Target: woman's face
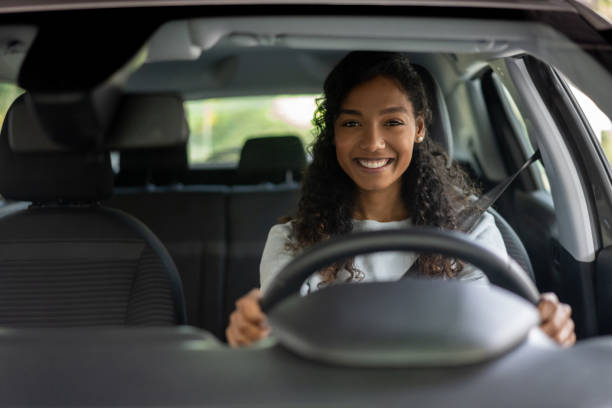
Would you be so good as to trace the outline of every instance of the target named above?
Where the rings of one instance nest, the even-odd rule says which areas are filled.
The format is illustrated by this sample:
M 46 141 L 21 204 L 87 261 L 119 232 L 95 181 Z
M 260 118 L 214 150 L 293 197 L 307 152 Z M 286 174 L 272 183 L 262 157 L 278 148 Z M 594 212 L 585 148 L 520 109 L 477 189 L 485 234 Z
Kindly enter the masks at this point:
M 425 134 L 424 119 L 420 116 L 414 117 L 412 104 L 405 93 L 396 84 L 393 80 L 383 76 L 378 76 L 353 88 L 342 103 L 339 115 L 334 125 L 334 136 L 337 159 L 344 172 L 354 181 L 361 191 L 393 191 L 401 186 L 401 177 L 411 163 L 414 142 L 423 138 Z

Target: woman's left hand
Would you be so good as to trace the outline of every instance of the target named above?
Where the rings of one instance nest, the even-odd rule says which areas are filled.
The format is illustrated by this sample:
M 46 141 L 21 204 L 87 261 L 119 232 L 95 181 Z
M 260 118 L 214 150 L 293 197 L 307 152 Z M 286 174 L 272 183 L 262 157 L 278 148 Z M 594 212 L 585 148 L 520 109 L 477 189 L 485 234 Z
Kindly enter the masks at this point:
M 541 319 L 540 328 L 550 337 L 562 346 L 567 347 L 572 346 L 576 340 L 576 336 L 574 330 L 574 323 L 571 317 L 571 306 L 560 302 L 554 293 L 543 293 L 537 306 Z

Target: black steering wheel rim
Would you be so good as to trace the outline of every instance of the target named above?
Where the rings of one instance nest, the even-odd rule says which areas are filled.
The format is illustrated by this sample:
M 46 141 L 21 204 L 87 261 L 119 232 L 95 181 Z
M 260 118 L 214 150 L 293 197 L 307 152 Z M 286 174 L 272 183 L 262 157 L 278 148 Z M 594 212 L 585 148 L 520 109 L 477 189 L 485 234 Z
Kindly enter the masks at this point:
M 459 258 L 470 263 L 483 271 L 491 283 L 504 288 L 524 298 L 533 304 L 538 304 L 539 292 L 528 274 L 510 257 L 503 258 L 461 233 L 425 227 L 413 227 L 401 230 L 392 230 L 359 232 L 331 239 L 314 245 L 295 258 L 276 276 L 260 301 L 262 311 L 267 312 L 286 297 L 298 292 L 302 284 L 311 274 L 335 261 L 363 254 L 387 251 L 406 251 L 436 253 Z

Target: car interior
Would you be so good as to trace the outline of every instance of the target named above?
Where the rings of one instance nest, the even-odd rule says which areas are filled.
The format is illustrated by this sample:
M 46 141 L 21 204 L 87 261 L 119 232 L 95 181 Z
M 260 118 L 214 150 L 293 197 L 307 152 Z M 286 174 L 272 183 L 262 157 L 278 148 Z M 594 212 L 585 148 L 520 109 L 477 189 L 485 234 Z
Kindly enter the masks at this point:
M 204 166 L 190 163 L 187 113 L 182 101 L 257 95 L 318 94 L 327 73 L 339 59 L 361 40 L 348 37 L 361 22 L 354 19 L 343 28 L 346 39 L 333 32 L 336 43 L 321 49 L 322 40 L 297 34 L 312 22 L 305 18 L 277 23 L 274 30 L 262 19 L 221 18 L 174 21 L 162 25 L 147 42 L 147 58 L 128 78 L 123 89 L 125 101 L 108 137 L 111 141 L 152 134 L 162 124 L 169 146 L 137 148 L 125 142 L 113 154 L 120 164 L 113 175 L 108 151 L 96 158 L 74 157 L 75 164 L 63 153 L 36 158 L 34 163 L 20 163 L 10 155 L 7 140 L 21 140 L 22 134 L 36 134 L 29 128 L 33 122 L 27 115 L 28 93 L 17 99 L 5 117 L 4 133 L 6 174 L 28 174 L 48 160 L 60 174 L 44 172 L 48 179 L 5 178 L 2 193 L 6 200 L 36 203 L 20 213 L 25 217 L 37 217 L 35 206 L 46 211 L 51 206 L 50 222 L 64 223 L 57 211 L 79 212 L 74 206 L 100 201 L 105 211 L 120 210 L 142 222 L 140 234 L 149 242 L 153 252 L 167 252 L 159 255 L 167 270 L 176 314 L 186 313 L 188 324 L 203 328 L 223 339 L 227 319 L 239 297 L 259 285 L 258 266 L 269 228 L 296 209 L 301 175 L 308 161 L 304 142 L 296 135 L 282 133 L 262 134 L 256 129 L 246 136 L 237 163 Z M 495 65 L 504 59 L 498 57 L 526 39 L 514 39 L 514 44 L 492 39 L 483 51 L 479 40 L 460 40 L 464 53 L 441 52 L 445 48 L 458 49 L 440 40 L 429 45 L 438 52 L 425 52 L 409 40 L 411 32 L 405 34 L 411 58 L 426 85 L 434 119 L 428 134 L 471 174 L 484 193 L 520 167 L 534 150 L 533 135 L 527 132 L 521 112 L 500 77 L 504 73 Z M 541 291 L 554 291 L 565 296 L 556 263 L 560 247 L 557 217 L 546 173 L 539 163 L 521 174 L 491 209 L 509 253 L 535 281 Z M 360 30 L 381 33 L 381 24 L 376 21 L 361 25 Z M 19 224 L 11 228 L 24 235 L 26 230 L 14 216 L 5 219 Z M 391 21 L 382 34 L 389 36 L 400 21 Z M 34 231 L 20 239 L 50 239 Z M 71 325 L 80 323 L 58 316 L 57 325 Z M 38 221 L 30 221 L 44 231 L 57 231 Z M 163 258 L 169 256 L 177 266 L 174 270 Z M 179 285 L 185 297 L 185 306 L 180 305 Z M 77 221 L 87 232 L 92 230 L 85 222 Z M 466 28 L 459 20 L 453 31 Z M 382 39 L 376 44 L 398 46 Z M 84 233 L 78 240 L 95 240 Z M 101 234 L 101 241 L 118 239 Z M 56 186 L 66 186 L 70 191 L 60 191 Z M 141 266 L 146 261 L 131 258 Z M 44 203 L 66 202 L 57 206 Z M 321 29 L 332 31 L 326 23 Z M 140 257 L 153 256 L 143 252 Z
M 253 129 L 242 149 L 236 168 L 190 167 L 183 148 L 120 152 L 120 170 L 116 178 L 113 197 L 104 204 L 133 214 L 151 228 L 168 248 L 180 271 L 186 294 L 187 309 L 191 324 L 210 330 L 221 338 L 236 299 L 258 284 L 258 264 L 269 229 L 283 216 L 292 214 L 298 199 L 300 174 L 307 162 L 305 151 L 298 138 L 283 133 L 272 136 Z M 260 94 L 320 93 L 322 82 L 335 63 L 354 46 L 364 46 L 350 37 L 358 30 L 363 35 L 369 31 L 383 37 L 377 44 L 389 48 L 395 45 L 383 36 L 399 31 L 391 20 L 383 31 L 379 22 L 354 19 L 342 27 L 344 37 L 332 30 L 340 30 L 319 22 L 320 29 L 334 41 L 320 50 L 323 40 L 302 35 L 311 22 L 307 19 L 295 19 L 272 25 L 260 19 L 225 19 L 177 21 L 162 26 L 149 40 L 148 61 L 129 77 L 125 91 L 132 93 L 178 92 L 184 100 Z M 407 40 L 411 59 L 421 74 L 432 102 L 434 120 L 428 132 L 474 177 L 483 192 L 487 191 L 519 168 L 535 150 L 537 133 L 528 114 L 517 109 L 518 95 L 512 95 L 504 78 L 508 69 L 500 66 L 513 47 L 526 45 L 527 38 L 517 38 L 511 27 L 501 27 L 485 51 L 477 40 L 458 39 L 466 49 L 461 54 L 441 40 L 428 46 L 439 52 L 423 52 L 422 45 Z M 579 333 L 595 333 L 581 305 L 573 300 L 583 296 L 561 279 L 558 263 L 564 246 L 559 241 L 558 213 L 563 204 L 554 205 L 548 172 L 538 163 L 520 175 L 495 205 L 496 223 L 502 232 L 509 254 L 531 275 L 541 291 L 554 291 L 571 303 L 575 310 Z M 576 232 L 565 232 L 569 247 L 584 245 L 576 242 Z M 185 36 L 194 32 L 187 45 L 168 47 L 167 41 L 186 41 Z M 404 36 L 409 37 L 426 24 L 420 19 Z M 467 29 L 463 21 L 446 30 L 456 33 Z M 553 55 L 553 51 L 538 43 L 536 52 Z M 202 49 L 197 58 L 192 55 L 194 47 Z M 186 55 L 176 56 L 177 50 L 185 50 Z M 529 26 L 536 31 L 546 28 Z M 586 225 L 573 226 L 584 230 Z
M 217 169 L 212 175 L 206 170 L 188 170 L 186 147 L 120 152 L 120 169 L 115 180 L 114 196 L 104 204 L 136 216 L 153 230 L 169 250 L 181 273 L 191 323 L 211 331 L 221 338 L 236 300 L 251 289 L 259 285 L 259 263 L 268 231 L 282 216 L 293 214 L 299 197 L 299 180 L 307 162 L 304 146 L 297 136 L 274 135 L 249 138 L 242 147 L 237 167 L 222 174 Z M 445 101 L 440 86 L 424 67 L 417 65 L 430 96 L 434 119 L 428 134 L 448 151 L 453 149 L 452 130 Z M 492 208 L 510 255 L 533 277 L 531 262 L 525 248 L 511 226 Z M 335 61 L 347 52 L 336 52 Z M 207 181 L 210 176 L 215 178 L 213 183 Z
M 287 402 L 297 376 L 306 376 L 319 387 L 354 388 L 357 375 L 349 367 L 371 367 L 357 373 L 371 382 L 369 399 L 383 396 L 385 387 L 400 387 L 400 377 L 379 367 L 418 367 L 405 373 L 412 402 L 423 402 L 427 384 L 469 378 L 473 385 L 454 391 L 456 396 L 490 387 L 492 381 L 505 380 L 508 389 L 520 389 L 521 370 L 537 370 L 537 363 L 564 369 L 587 357 L 596 371 L 611 359 L 591 351 L 609 349 L 609 339 L 588 339 L 612 333 L 612 281 L 606 272 L 612 257 L 598 258 L 612 237 L 603 219 L 610 213 L 609 164 L 590 162 L 593 146 L 580 141 L 590 133 L 578 127 L 568 84 L 583 90 L 610 117 L 612 104 L 612 80 L 596 55 L 585 51 L 551 22 L 397 16 L 216 16 L 179 17 L 155 26 L 131 55 L 101 63 L 112 51 L 101 51 L 91 64 L 102 64 L 110 76 L 85 92 L 52 90 L 66 78 L 45 85 L 32 67 L 39 62 L 36 27 L 9 27 L 0 33 L 0 43 L 19 44 L 15 52 L 0 55 L 0 78 L 16 87 L 8 103 L 0 135 L 0 260 L 0 325 L 15 328 L 48 328 L 50 339 L 100 349 L 92 364 L 110 356 L 116 326 L 141 326 L 112 360 L 128 360 L 133 367 L 165 366 L 165 388 L 150 392 L 151 401 L 196 402 L 206 389 L 214 396 L 233 394 L 227 377 L 250 383 L 256 401 L 276 388 L 275 400 Z M 510 257 L 522 270 L 515 272 L 540 292 L 553 292 L 572 307 L 578 340 L 577 351 L 561 363 L 554 356 L 561 351 L 535 329 L 539 320 L 531 303 L 504 291 L 426 281 L 334 286 L 303 298 L 289 297 L 269 312 L 276 337 L 238 355 L 223 346 L 229 316 L 238 298 L 259 285 L 259 264 L 269 228 L 295 213 L 313 134 L 268 126 L 260 128 L 240 97 L 263 104 L 261 97 L 309 97 L 306 120 L 310 121 L 326 75 L 348 51 L 375 49 L 407 52 L 425 85 L 434 118 L 428 133 L 472 178 L 483 194 L 503 182 L 539 149 L 542 159 L 521 172 L 490 209 Z M 223 115 L 212 108 L 231 100 L 237 108 L 227 122 L 242 126 L 235 145 L 224 144 L 232 130 L 213 136 L 211 128 L 230 129 Z M 170 338 L 208 354 L 179 354 L 179 347 L 150 351 Z M 95 340 L 81 337 L 76 327 L 103 329 Z M 137 402 L 126 381 L 120 387 L 125 405 Z M 16 341 L 28 343 L 36 332 L 14 332 Z M 527 386 L 530 391 L 554 378 L 550 374 Z M 491 269 L 516 268 L 512 262 L 491 263 Z M 262 373 L 254 379 L 246 375 L 256 362 Z M 95 373 L 96 378 L 114 375 L 108 366 Z M 487 402 L 496 403 L 491 389 L 480 394 Z M 325 401 L 326 395 L 308 395 L 304 401 Z M 466 259 L 487 262 L 465 249 Z M 167 326 L 185 326 L 174 337 Z M 43 394 L 51 393 L 55 379 L 45 385 Z M 592 373 L 590 385 L 606 381 Z M 202 383 L 180 383 L 181 375 Z M 149 351 L 128 355 L 138 345 Z M 462 370 L 436 371 L 436 367 L 458 367 Z M 317 367 L 320 361 L 328 369 L 322 376 Z M 495 304 L 496 315 L 487 312 L 487 304 Z M 60 330 L 68 330 L 74 338 L 63 338 Z M 311 361 L 293 362 L 294 354 Z M 393 311 L 381 320 L 379 310 Z M 358 402 L 358 391 L 346 403 Z M 519 403 L 519 393 L 506 400 Z M 296 387 L 306 395 L 307 383 Z M 273 104 L 277 117 L 283 109 Z M 23 370 L 35 362 L 26 359 Z M 127 380 L 130 371 L 116 377 Z

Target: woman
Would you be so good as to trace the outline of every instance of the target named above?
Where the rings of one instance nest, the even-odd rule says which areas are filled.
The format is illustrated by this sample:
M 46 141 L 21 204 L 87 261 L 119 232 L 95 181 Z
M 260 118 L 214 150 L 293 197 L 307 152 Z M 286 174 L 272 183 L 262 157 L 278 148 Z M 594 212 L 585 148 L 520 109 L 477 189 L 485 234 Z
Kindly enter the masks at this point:
M 340 61 L 324 82 L 324 95 L 315 114 L 316 136 L 312 149 L 313 160 L 305 175 L 296 218 L 271 228 L 262 258 L 260 271 L 261 287 L 263 292 L 280 270 L 304 248 L 333 236 L 358 231 L 425 225 L 456 230 L 461 217 L 473 211 L 470 198 L 475 192 L 464 173 L 455 165 L 447 167 L 448 154 L 427 137 L 426 131 L 431 115 L 423 85 L 420 78 L 404 55 L 396 53 L 352 52 Z M 318 272 L 306 281 L 301 290 L 305 294 L 334 282 L 398 280 L 409 270 L 415 274 L 432 278 L 455 279 L 488 282 L 482 272 L 457 260 L 436 255 L 401 253 L 382 253 L 357 257 L 338 263 Z M 237 309 L 232 313 L 226 333 L 230 346 L 249 345 L 269 334 L 265 316 L 257 304 L 262 292 L 255 289 L 237 301 Z M 560 303 L 553 294 L 544 294 L 538 306 L 544 331 L 561 345 L 568 346 L 576 342 L 570 306 Z M 474 239 L 502 256 L 506 256 L 503 240 L 491 216 L 485 213 L 471 234 Z

